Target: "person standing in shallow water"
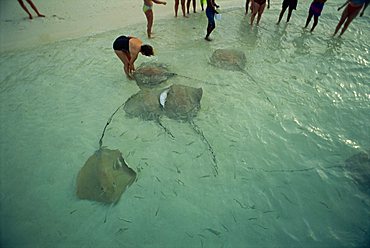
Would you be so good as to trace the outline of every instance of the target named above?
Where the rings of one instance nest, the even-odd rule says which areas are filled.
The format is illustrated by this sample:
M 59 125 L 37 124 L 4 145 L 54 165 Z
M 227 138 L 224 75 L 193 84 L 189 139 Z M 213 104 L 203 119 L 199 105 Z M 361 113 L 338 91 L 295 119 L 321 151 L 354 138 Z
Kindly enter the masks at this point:
M 189 13 L 190 11 L 190 7 L 191 1 L 193 2 L 193 12 L 196 13 L 196 0 L 188 0 L 187 1 L 187 14 L 191 14 Z
M 314 18 L 314 22 L 310 32 L 314 32 L 313 31 L 318 23 L 319 16 L 320 16 L 324 6 L 326 0 L 313 0 L 313 1 L 310 6 L 309 13 L 307 18 L 306 23 L 304 28 L 307 28 L 312 18 L 313 16 Z
M 157 4 L 161 4 L 166 5 L 166 3 L 165 1 L 153 0 L 144 0 L 143 9 L 143 11 L 146 17 L 147 21 L 147 34 L 148 38 L 152 38 L 152 34 L 153 16 L 153 12 L 152 10 L 153 6 L 153 2 Z
M 174 11 L 175 9 L 175 17 L 179 16 L 178 15 L 178 9 L 180 0 L 175 0 Z M 185 0 L 181 0 L 181 7 L 183 15 L 183 17 L 187 17 L 185 11 Z
M 143 45 L 142 41 L 136 37 L 128 36 L 121 36 L 115 39 L 113 44 L 113 48 L 116 54 L 121 61 L 124 65 L 124 71 L 129 79 L 133 79 L 132 74 L 135 70 L 134 63 L 140 53 L 146 56 L 150 56 L 154 55 L 153 48 L 149 45 Z
M 255 17 L 257 14 L 258 12 L 257 21 L 257 25 L 259 25 L 260 20 L 266 6 L 266 0 L 252 0 L 251 6 L 252 8 L 252 13 L 250 21 L 250 24 L 252 27 Z M 270 7 L 270 0 L 267 0 L 268 5 L 267 6 L 268 10 Z
M 249 14 L 248 13 L 248 9 L 250 4 L 250 0 L 246 0 L 245 7 L 245 15 Z M 252 5 L 251 7 L 250 5 L 251 11 L 254 11 L 252 9 Z
M 368 0 L 348 0 L 345 4 L 338 8 L 338 11 L 345 6 L 347 6 L 346 7 L 343 12 L 340 20 L 337 26 L 333 35 L 334 36 L 335 36 L 343 24 L 345 24 L 344 25 L 339 36 L 340 36 L 345 32 L 349 25 L 357 16 L 360 13 L 360 16 L 360 17 L 363 16 L 364 12 L 368 5 L 370 1 Z M 361 14 L 360 11 L 361 11 L 362 8 Z
M 219 7 L 215 2 L 214 0 L 207 0 L 206 15 L 208 19 L 207 32 L 205 39 L 205 40 L 210 41 L 212 40 L 209 37 L 212 32 L 215 28 L 215 20 L 214 18 L 215 14 L 218 14 L 216 8 L 220 8 Z
M 26 0 L 27 2 L 32 8 L 36 13 L 38 17 L 45 17 L 45 15 L 41 14 L 38 10 L 34 4 L 31 0 Z M 25 5 L 23 1 L 24 0 L 18 0 L 19 3 L 25 12 L 29 15 L 29 19 L 33 19 L 32 15 L 31 14 Z
M 293 10 L 295 10 L 297 6 L 298 0 L 283 0 L 282 6 L 282 10 L 281 10 L 277 24 L 279 24 L 287 8 L 289 7 L 287 19 L 287 22 L 289 22 L 291 15 Z

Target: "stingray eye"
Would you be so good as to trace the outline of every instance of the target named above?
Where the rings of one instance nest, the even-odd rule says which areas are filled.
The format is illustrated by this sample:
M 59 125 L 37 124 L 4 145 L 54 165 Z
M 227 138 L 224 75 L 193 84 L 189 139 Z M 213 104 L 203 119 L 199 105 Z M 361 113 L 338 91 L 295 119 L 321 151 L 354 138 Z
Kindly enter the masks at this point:
M 102 190 L 100 191 L 104 191 L 104 187 L 99 188 Z
M 113 183 L 113 187 L 115 188 L 116 187 L 116 183 L 114 181 Z
M 117 170 L 121 168 L 122 166 L 122 164 L 120 158 L 117 158 L 114 163 L 113 168 Z

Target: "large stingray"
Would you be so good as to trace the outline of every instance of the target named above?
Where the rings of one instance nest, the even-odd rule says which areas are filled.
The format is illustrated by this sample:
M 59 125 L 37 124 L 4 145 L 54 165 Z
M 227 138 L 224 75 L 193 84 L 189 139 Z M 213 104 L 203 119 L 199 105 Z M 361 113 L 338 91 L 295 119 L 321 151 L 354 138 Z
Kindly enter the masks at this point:
M 138 86 L 143 89 L 144 88 L 152 88 L 157 86 L 163 82 L 176 75 L 177 74 L 169 72 L 166 65 L 165 64 L 155 63 L 142 63 L 137 69 L 134 73 L 133 75 L 135 80 L 136 80 Z
M 345 161 L 345 168 L 349 175 L 352 177 L 359 187 L 359 189 L 370 195 L 370 150 L 367 151 L 363 151 L 352 156 L 346 160 Z
M 207 145 L 209 150 L 211 153 L 214 166 L 214 175 L 218 175 L 218 167 L 216 158 L 213 149 L 201 130 L 194 122 L 193 119 L 197 114 L 200 108 L 200 102 L 202 97 L 203 91 L 201 88 L 197 88 L 176 84 L 165 89 L 159 90 L 142 90 L 128 99 L 125 104 L 124 107 L 125 112 L 130 116 L 134 116 L 146 120 L 154 120 L 164 128 L 167 133 L 174 137 L 169 130 L 162 125 L 159 118 L 164 114 L 169 118 L 184 122 L 190 123 L 194 131 L 201 137 L 203 142 Z
M 211 64 L 217 67 L 222 68 L 227 70 L 238 71 L 244 71 L 245 69 L 246 61 L 246 57 L 244 53 L 244 52 L 238 50 L 230 49 L 218 49 L 213 52 L 213 53 L 210 59 Z
M 203 92 L 202 88 L 195 88 L 182 85 L 173 85 L 167 90 L 163 91 L 161 95 L 166 94 L 165 98 L 160 98 L 162 106 L 167 117 L 173 119 L 186 121 L 190 120 L 197 115 L 200 108 L 200 101 L 202 97 Z
M 108 203 L 116 203 L 120 198 L 125 189 L 132 184 L 136 177 L 136 173 L 127 165 L 122 156 L 122 153 L 118 150 L 112 150 L 105 148 L 101 148 L 89 157 L 85 164 L 79 172 L 77 179 L 77 196 L 81 199 L 85 199 Z

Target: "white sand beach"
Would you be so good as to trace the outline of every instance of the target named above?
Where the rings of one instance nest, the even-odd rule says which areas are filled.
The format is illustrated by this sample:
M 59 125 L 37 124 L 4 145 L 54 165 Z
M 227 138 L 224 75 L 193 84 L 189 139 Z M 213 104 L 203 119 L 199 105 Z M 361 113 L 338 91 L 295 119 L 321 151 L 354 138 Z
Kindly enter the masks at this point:
M 40 13 L 44 14 L 46 18 L 38 18 L 30 6 L 24 1 L 26 6 L 34 17 L 31 21 L 26 13 L 16 0 L 1 0 L 0 5 L 0 52 L 12 50 L 19 48 L 28 48 L 61 40 L 70 39 L 91 35 L 111 30 L 122 29 L 122 33 L 125 32 L 124 28 L 129 25 L 146 22 L 145 16 L 142 11 L 142 1 L 138 0 L 134 1 L 126 0 L 113 0 L 97 1 L 81 0 L 77 1 L 71 0 L 60 1 L 38 0 L 33 1 Z M 174 17 L 174 1 L 172 0 L 165 5 L 154 5 L 154 26 L 156 20 Z M 231 6 L 242 5 L 242 1 L 228 0 L 219 1 L 224 7 Z M 198 12 L 200 7 L 197 0 Z M 178 14 L 181 16 L 181 9 Z

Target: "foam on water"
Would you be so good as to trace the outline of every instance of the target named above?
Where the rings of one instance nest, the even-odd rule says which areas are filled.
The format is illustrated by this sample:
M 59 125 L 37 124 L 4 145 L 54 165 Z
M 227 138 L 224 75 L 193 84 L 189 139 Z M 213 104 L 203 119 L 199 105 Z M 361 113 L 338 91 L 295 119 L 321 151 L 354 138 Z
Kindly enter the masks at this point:
M 213 42 L 204 41 L 206 18 L 203 13 L 193 14 L 191 18 L 156 21 L 154 28 L 157 37 L 150 41 L 156 52 L 156 58 L 139 57 L 136 66 L 143 62 L 154 61 L 168 64 L 171 72 L 191 78 L 175 77 L 172 82 L 203 88 L 201 109 L 194 121 L 212 146 L 219 168 L 219 175 L 214 178 L 211 153 L 200 136 L 194 132 L 190 124 L 162 118 L 162 123 L 175 136 L 174 140 L 156 123 L 127 117 L 122 109 L 115 115 L 104 136 L 104 145 L 122 151 L 126 161 L 138 174 L 138 180 L 123 195 L 119 203 L 110 210 L 108 206 L 76 199 L 75 193 L 77 173 L 89 156 L 97 149 L 102 129 L 114 110 L 140 89 L 123 76 L 122 66 L 110 46 L 117 35 L 126 34 L 145 37 L 145 24 L 74 40 L 58 42 L 30 51 L 26 50 L 0 55 L 1 113 L 1 205 L 2 243 L 8 246 L 51 247 L 344 247 L 357 247 L 365 244 L 370 225 L 369 199 L 346 174 L 343 167 L 345 159 L 370 147 L 370 93 L 368 16 L 356 19 L 341 39 L 331 37 L 339 17 L 335 4 L 328 3 L 313 34 L 301 29 L 307 16 L 305 11 L 295 11 L 290 24 L 275 25 L 279 11 L 278 7 L 265 11 L 259 27 L 250 28 L 242 8 L 226 9 L 212 36 Z M 219 48 L 241 49 L 247 56 L 246 73 L 227 71 L 212 66 L 209 61 L 212 52 Z M 103 221 L 108 210 L 107 223 Z

